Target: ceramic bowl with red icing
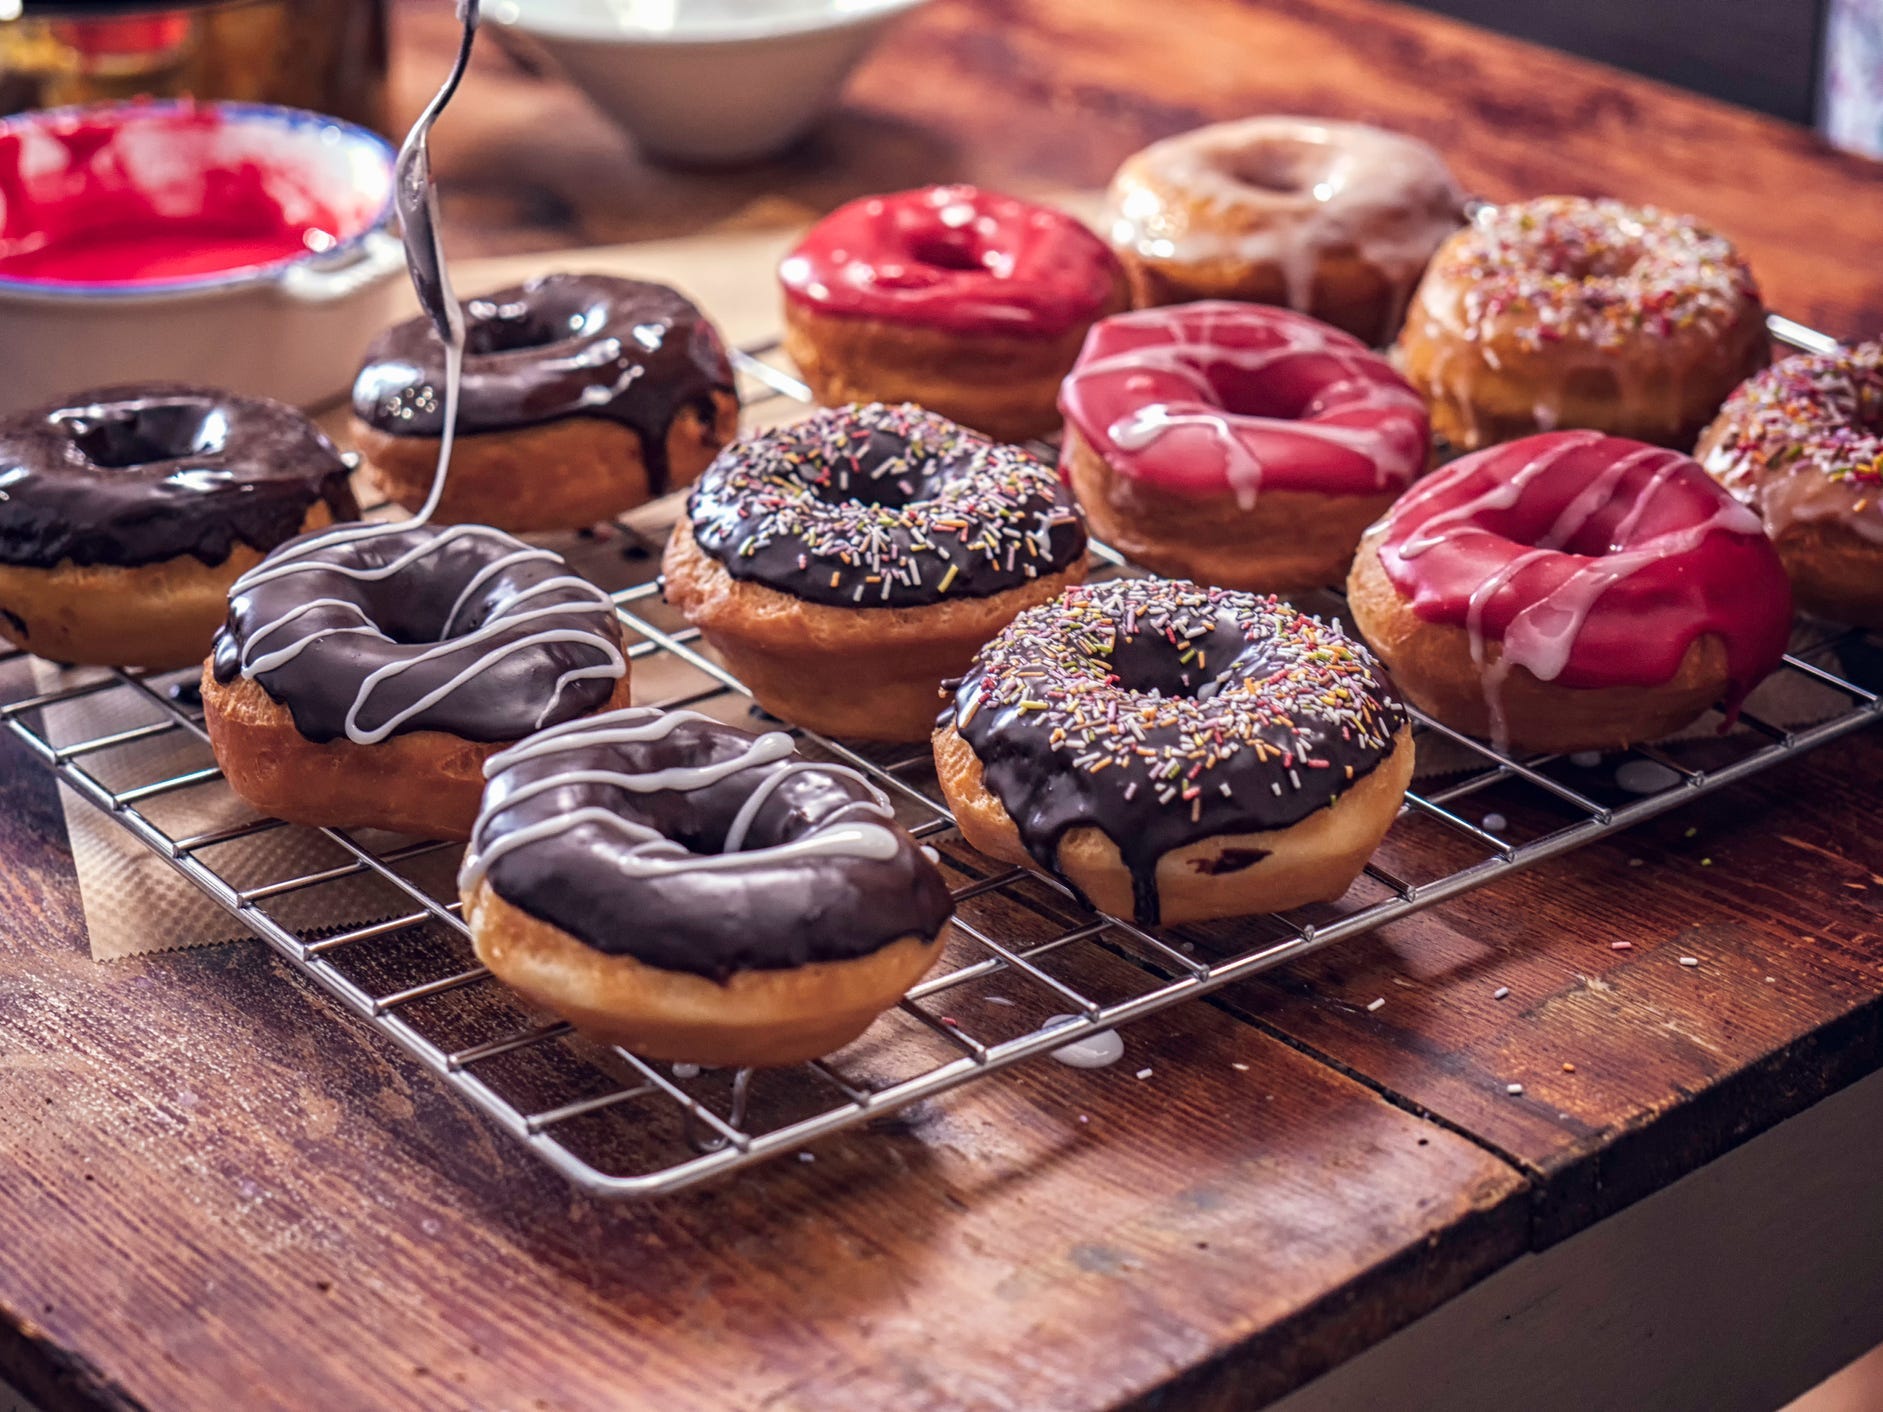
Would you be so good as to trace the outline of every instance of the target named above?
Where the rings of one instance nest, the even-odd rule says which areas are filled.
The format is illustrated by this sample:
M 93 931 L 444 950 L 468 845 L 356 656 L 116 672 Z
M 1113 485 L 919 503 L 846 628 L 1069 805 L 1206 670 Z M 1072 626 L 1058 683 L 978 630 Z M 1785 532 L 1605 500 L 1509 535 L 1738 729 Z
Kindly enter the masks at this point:
M 389 230 L 394 154 L 382 138 L 349 123 L 298 110 L 247 103 L 137 102 L 41 111 L 0 120 L 0 412 L 43 403 L 87 387 L 162 379 L 204 384 L 305 405 L 328 399 L 348 386 L 361 348 L 393 316 L 403 250 Z

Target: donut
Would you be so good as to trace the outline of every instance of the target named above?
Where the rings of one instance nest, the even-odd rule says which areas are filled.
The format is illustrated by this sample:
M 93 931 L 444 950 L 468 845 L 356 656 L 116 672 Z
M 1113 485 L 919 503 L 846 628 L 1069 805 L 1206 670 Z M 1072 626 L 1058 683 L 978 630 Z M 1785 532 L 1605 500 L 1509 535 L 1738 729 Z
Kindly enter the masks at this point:
M 1463 197 L 1439 155 L 1422 141 L 1361 124 L 1278 116 L 1260 116 L 1205 127 L 1154 143 L 1123 162 L 1110 184 L 1107 201 L 1109 240 L 1128 272 L 1135 304 L 1144 307 L 1220 298 L 1278 305 L 1313 315 L 1377 347 L 1395 335 L 1412 291 L 1431 254 L 1462 222 Z
M 1025 613 L 982 650 L 957 688 L 933 741 L 940 784 L 964 839 L 989 856 L 1046 870 L 1074 888 L 1100 910 L 1148 926 L 1275 911 L 1340 897 L 1357 875 L 1396 815 L 1412 774 L 1414 752 L 1407 715 L 1386 676 L 1360 643 L 1279 600 L 1169 580 L 1127 579 L 1076 587 Z
M 1871 342 L 1826 355 L 1802 355 L 1784 359 L 1740 385 L 1701 438 L 1696 453 L 1703 466 L 1736 497 L 1759 513 L 1790 577 L 1796 602 L 1804 611 L 1864 627 L 1883 627 L 1883 343 Z
M 598 274 L 551 274 L 465 302 L 466 346 L 450 476 L 431 518 L 436 524 L 481 523 L 520 533 L 579 528 L 607 519 L 689 483 L 737 432 L 738 402 L 728 356 L 718 331 L 687 298 L 659 284 Z M 366 480 L 384 497 L 416 513 L 431 493 L 444 421 L 445 350 L 430 319 L 420 316 L 391 327 L 370 344 L 352 391 L 352 436 L 365 459 Z
M 954 905 L 939 873 L 900 825 L 883 794 L 853 770 L 797 757 L 785 732 L 753 736 L 691 711 L 618 710 L 546 730 L 488 761 L 489 781 L 460 877 L 463 909 L 479 958 L 501 981 L 594 1038 L 661 1060 L 736 1067 L 785 1065 L 814 1059 L 850 1043 L 933 964 Z
M 1536 436 L 1460 458 L 1415 486 L 1363 540 L 1349 580 L 1349 604 L 1357 628 L 1388 666 L 1407 698 L 1443 723 L 1508 750 L 1555 751 L 1620 748 L 1675 732 L 1718 703 L 1731 717 L 1752 687 L 1778 665 L 1790 634 L 1791 598 L 1783 567 L 1755 516 L 1712 481 L 1696 462 L 1677 452 L 1587 430 Z
M 1687 451 L 1739 381 L 1766 364 L 1769 350 L 1760 295 L 1749 269 L 1729 241 L 1691 218 L 1611 200 L 1549 197 L 1480 210 L 1472 225 L 1452 236 L 1435 256 L 1418 290 L 1397 347 L 1403 371 L 1430 403 L 1435 432 L 1462 451 L 1560 428 L 1589 428 Z
M 288 542 L 235 581 L 202 681 L 205 723 L 216 759 L 234 792 L 263 812 L 289 822 L 330 827 L 374 827 L 435 838 L 468 838 L 483 787 L 482 764 L 503 747 L 543 728 L 628 704 L 628 670 L 613 602 L 553 553 L 487 527 L 401 523 L 330 530 Z
M 1361 534 L 1428 465 L 1431 441 L 1423 402 L 1389 364 L 1350 335 L 1290 310 L 1208 301 L 1113 316 L 1095 326 L 1061 392 L 1066 428 L 1060 465 L 1098 537 L 1135 561 L 1164 574 L 1236 589 L 1283 592 L 1342 584 Z
M 59 662 L 169 669 L 201 661 L 222 619 L 229 585 L 268 552 L 304 530 L 358 517 L 345 464 L 332 442 L 296 410 L 276 402 L 176 383 L 97 389 L 0 419 L 0 635 L 19 647 Z
M 792 425 L 747 437 L 724 453 L 698 482 L 664 553 L 665 593 L 770 713 L 824 734 L 871 740 L 926 741 L 934 725 L 941 681 L 964 672 L 975 651 L 1018 613 L 1085 576 L 1084 520 L 1052 469 L 1018 447 L 993 443 L 919 407 L 871 405 L 821 411 Z
M 997 439 L 1018 442 L 1056 429 L 1055 394 L 1092 322 L 1129 305 L 1123 272 L 1102 241 L 1066 213 L 965 186 L 939 186 L 852 201 L 816 224 L 780 265 L 785 317 L 784 346 L 819 403 L 835 407 L 854 402 L 917 403 Z

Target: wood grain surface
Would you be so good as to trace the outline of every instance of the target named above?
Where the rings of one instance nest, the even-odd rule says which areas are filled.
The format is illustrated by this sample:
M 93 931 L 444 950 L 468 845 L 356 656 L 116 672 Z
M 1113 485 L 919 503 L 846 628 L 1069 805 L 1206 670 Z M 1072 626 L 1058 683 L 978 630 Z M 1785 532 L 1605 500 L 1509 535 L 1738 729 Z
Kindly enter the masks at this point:
M 1868 737 L 1673 818 L 1130 1032 L 1128 1062 L 1093 1074 L 1042 1063 L 715 1189 L 639 1209 L 586 1201 L 253 945 L 91 964 L 52 786 L 9 745 L 0 760 L 0 1374 L 50 1408 L 1086 1408 L 1153 1400 L 1170 1385 L 1220 1406 L 1257 1406 L 1371 1344 L 1527 1250 L 1549 1245 L 1880 1065 L 1883 1027 L 1879 742 Z M 489 48 L 439 134 L 447 229 L 461 254 L 490 254 L 792 221 L 859 192 L 958 176 L 1012 185 L 1092 185 L 1141 142 L 1210 118 L 1274 109 L 1373 118 L 1433 139 L 1480 192 L 1605 191 L 1701 212 L 1743 240 L 1778 306 L 1841 334 L 1883 324 L 1883 168 L 1832 154 L 1799 130 L 1370 0 L 1187 0 L 1181 8 L 1108 0 L 942 0 L 897 30 L 855 79 L 848 104 L 811 143 L 776 163 L 732 176 L 654 171 L 568 88 Z M 450 27 L 442 4 L 401 10 L 396 99 L 409 113 L 443 70 Z

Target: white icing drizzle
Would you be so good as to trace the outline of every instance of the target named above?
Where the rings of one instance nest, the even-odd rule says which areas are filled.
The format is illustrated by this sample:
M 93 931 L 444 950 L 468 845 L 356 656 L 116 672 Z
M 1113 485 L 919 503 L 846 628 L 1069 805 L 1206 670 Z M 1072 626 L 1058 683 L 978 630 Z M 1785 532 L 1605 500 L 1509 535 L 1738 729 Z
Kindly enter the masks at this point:
M 1327 391 L 1360 385 L 1365 391 L 1341 402 L 1341 414 L 1420 407 L 1416 392 L 1382 380 L 1371 356 L 1316 326 L 1277 321 L 1273 326 L 1284 340 L 1274 347 L 1259 349 L 1229 347 L 1217 337 L 1222 321 L 1239 318 L 1244 308 L 1232 303 L 1207 301 L 1190 307 L 1185 320 L 1173 321 L 1168 310 L 1151 309 L 1116 316 L 1108 322 L 1115 327 L 1144 327 L 1170 335 L 1167 343 L 1138 345 L 1079 365 L 1074 375 L 1081 378 L 1158 371 L 1180 379 L 1194 389 L 1202 406 L 1175 408 L 1164 402 L 1142 404 L 1106 428 L 1114 446 L 1126 452 L 1144 450 L 1173 428 L 1199 427 L 1208 431 L 1223 453 L 1226 478 L 1240 509 L 1252 510 L 1259 496 L 1264 469 L 1237 431 L 1256 427 L 1268 433 L 1342 447 L 1372 462 L 1378 489 L 1408 484 L 1424 463 L 1419 448 L 1409 450 L 1388 423 L 1360 426 L 1240 414 L 1221 409 L 1205 369 L 1224 364 L 1250 374 L 1259 374 L 1300 355 L 1327 357 L 1353 380 L 1331 385 Z
M 460 870 L 460 886 L 469 891 L 497 860 L 518 848 L 592 824 L 616 834 L 631 845 L 613 861 L 626 875 L 647 879 L 691 871 L 766 867 L 815 858 L 848 857 L 886 861 L 896 856 L 903 843 L 890 826 L 895 814 L 886 796 L 860 773 L 843 766 L 798 759 L 769 776 L 745 799 L 729 827 L 721 853 L 697 855 L 653 829 L 600 806 L 587 806 L 513 830 L 493 842 L 486 837 L 490 818 L 534 796 L 568 786 L 599 783 L 635 793 L 698 790 L 745 769 L 782 760 L 795 752 L 791 738 L 781 731 L 756 736 L 742 753 L 723 761 L 635 773 L 577 768 L 558 770 L 505 795 L 493 812 L 480 816 Z M 593 747 L 661 740 L 685 720 L 721 724 L 699 713 L 639 707 L 612 711 L 545 730 L 487 760 L 485 775 L 491 779 L 517 763 Z M 762 804 L 787 776 L 809 769 L 862 782 L 870 796 L 836 810 L 809 833 L 788 843 L 753 849 L 740 848 Z M 845 819 L 854 810 L 872 818 Z
M 1460 224 L 1464 198 L 1434 149 L 1406 136 L 1359 124 L 1262 115 L 1206 127 L 1155 143 L 1124 163 L 1111 187 L 1108 227 L 1112 243 L 1153 261 L 1204 262 L 1227 259 L 1273 266 L 1280 274 L 1289 307 L 1305 311 L 1311 307 L 1315 272 L 1325 252 L 1350 250 L 1389 279 L 1395 303 L 1387 328 L 1397 327 L 1414 282 L 1439 244 Z M 1275 174 L 1274 184 L 1258 180 L 1264 166 Z M 1188 199 L 1180 206 L 1168 199 L 1173 191 Z

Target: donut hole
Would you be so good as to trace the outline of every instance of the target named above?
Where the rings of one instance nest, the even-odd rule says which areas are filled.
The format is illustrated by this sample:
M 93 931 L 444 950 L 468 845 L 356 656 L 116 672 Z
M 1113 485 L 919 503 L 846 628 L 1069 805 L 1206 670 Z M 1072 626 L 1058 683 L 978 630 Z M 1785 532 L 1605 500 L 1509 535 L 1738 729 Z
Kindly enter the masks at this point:
M 1335 154 L 1324 144 L 1298 139 L 1275 138 L 1223 154 L 1218 168 L 1234 182 L 1256 190 L 1281 195 L 1299 195 L 1313 192 L 1328 180 Z
M 1237 666 L 1247 645 L 1232 616 L 1222 615 L 1208 632 L 1173 642 L 1161 633 L 1141 631 L 1129 637 L 1121 636 L 1105 662 L 1117 688 L 1129 694 L 1151 697 L 1199 699 L 1210 695 Z
M 466 349 L 470 355 L 483 356 L 536 349 L 592 334 L 603 325 L 605 311 L 593 300 L 575 298 L 572 291 L 532 290 L 529 297 L 503 302 L 472 300 L 466 305 Z
M 227 414 L 215 403 L 200 399 L 156 400 L 61 410 L 51 417 L 91 465 L 106 469 L 125 469 L 192 456 L 214 456 L 224 449 L 230 432 Z
M 914 235 L 908 247 L 909 257 L 918 263 L 939 269 L 959 272 L 986 271 L 985 249 L 971 230 L 963 228 L 954 229 L 938 228 L 922 231 Z
M 931 457 L 894 430 L 873 427 L 866 441 L 847 456 L 830 459 L 821 478 L 806 481 L 813 496 L 831 505 L 862 504 L 898 509 L 935 498 L 966 471 L 967 455 L 961 452 Z

